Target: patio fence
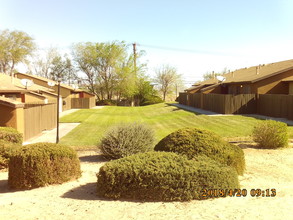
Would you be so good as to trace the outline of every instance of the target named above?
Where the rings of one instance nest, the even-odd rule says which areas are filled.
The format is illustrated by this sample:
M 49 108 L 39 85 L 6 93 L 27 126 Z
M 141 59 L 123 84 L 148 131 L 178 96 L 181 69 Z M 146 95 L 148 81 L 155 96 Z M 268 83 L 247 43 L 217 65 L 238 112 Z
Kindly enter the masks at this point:
M 267 94 L 263 95 L 251 94 L 225 95 L 221 94 L 207 94 L 197 93 L 193 94 L 183 93 L 179 93 L 179 103 L 185 105 L 193 107 L 211 111 L 223 114 L 259 114 L 274 117 L 286 118 L 292 120 L 293 120 L 293 95 L 283 95 Z
M 45 130 L 49 130 L 55 128 L 57 124 L 57 103 L 51 103 L 45 104 L 41 103 L 43 104 L 25 104 L 24 107 L 24 140 L 27 140 L 40 134 L 41 134 L 41 132 Z

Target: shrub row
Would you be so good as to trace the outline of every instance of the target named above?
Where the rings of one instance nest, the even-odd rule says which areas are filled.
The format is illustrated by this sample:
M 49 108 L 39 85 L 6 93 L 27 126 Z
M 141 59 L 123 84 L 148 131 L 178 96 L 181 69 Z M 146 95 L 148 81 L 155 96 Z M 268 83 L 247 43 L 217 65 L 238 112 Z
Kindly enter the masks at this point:
M 80 163 L 76 153 L 72 148 L 66 146 L 58 145 L 51 143 L 38 143 L 20 147 L 10 156 L 8 178 L 8 183 L 11 188 L 22 189 L 28 189 L 32 188 L 41 187 L 50 184 L 57 184 L 65 182 L 70 180 L 79 178 L 81 174 L 80 167 Z
M 215 161 L 205 157 L 198 160 L 189 160 L 187 157 L 168 152 L 148 152 L 134 155 L 124 158 L 108 162 L 102 167 L 97 175 L 97 188 L 99 196 L 116 199 L 131 199 L 165 201 L 184 201 L 194 199 L 202 199 L 202 190 L 215 188 L 224 189 L 230 189 L 239 188 L 238 176 L 235 169 L 220 164 Z

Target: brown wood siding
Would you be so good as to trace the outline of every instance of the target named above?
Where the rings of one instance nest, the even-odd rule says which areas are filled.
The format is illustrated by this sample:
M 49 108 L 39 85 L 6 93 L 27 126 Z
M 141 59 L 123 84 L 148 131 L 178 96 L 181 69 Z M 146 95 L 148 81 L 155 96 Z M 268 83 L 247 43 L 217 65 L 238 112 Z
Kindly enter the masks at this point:
M 290 82 L 289 85 L 289 95 L 293 95 L 293 82 Z
M 71 100 L 71 97 L 66 97 L 68 98 L 63 98 L 62 103 L 62 111 L 70 110 L 72 105 L 71 102 L 72 98 Z
M 0 104 L 0 126 L 5 127 L 10 127 L 17 128 L 17 123 L 16 108 L 3 105 Z
M 281 81 L 293 75 L 293 70 L 291 70 L 266 79 L 254 83 L 254 87 L 257 89 L 257 93 L 260 94 L 283 94 L 288 95 L 289 93 L 289 84 Z
M 91 98 L 72 98 L 71 101 L 71 108 L 76 109 L 89 109 L 95 106 L 95 98 L 93 97 Z

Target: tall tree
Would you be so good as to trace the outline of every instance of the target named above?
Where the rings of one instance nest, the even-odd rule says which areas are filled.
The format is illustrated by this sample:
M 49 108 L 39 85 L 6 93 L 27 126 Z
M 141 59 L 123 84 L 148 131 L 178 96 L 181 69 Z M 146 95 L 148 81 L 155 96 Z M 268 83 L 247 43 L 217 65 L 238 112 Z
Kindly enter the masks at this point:
M 115 42 L 97 43 L 78 43 L 73 46 L 73 56 L 80 71 L 85 72 L 88 88 L 92 93 L 96 94 L 99 100 L 108 99 L 112 99 L 114 95 L 119 97 L 121 96 L 129 98 L 135 94 L 137 76 L 134 69 L 133 55 L 127 53 L 128 47 L 123 41 L 113 41 Z
M 154 81 L 158 84 L 163 97 L 163 100 L 166 101 L 166 99 L 167 95 L 171 93 L 176 88 L 176 84 L 180 82 L 181 81 L 181 77 L 177 72 L 176 68 L 173 67 L 168 65 L 164 65 L 155 70 L 156 75 Z
M 0 72 L 1 72 L 12 75 L 16 65 L 22 62 L 27 62 L 28 55 L 29 56 L 31 56 L 36 48 L 34 41 L 35 40 L 26 33 L 21 31 L 10 31 L 7 29 L 0 32 Z

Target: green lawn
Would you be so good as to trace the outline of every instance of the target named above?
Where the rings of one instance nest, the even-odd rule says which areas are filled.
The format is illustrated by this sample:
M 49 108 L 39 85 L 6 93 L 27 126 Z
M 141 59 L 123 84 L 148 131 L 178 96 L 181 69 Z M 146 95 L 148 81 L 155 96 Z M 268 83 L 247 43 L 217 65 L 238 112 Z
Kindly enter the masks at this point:
M 223 137 L 243 140 L 244 139 L 249 138 L 254 125 L 260 120 L 250 117 L 240 116 L 213 116 L 199 115 L 162 103 L 164 104 L 160 104 L 142 107 L 121 107 L 111 106 L 100 109 L 88 109 L 80 110 L 69 115 L 62 117 L 60 121 L 63 122 L 77 122 L 82 123 L 67 135 L 61 139 L 61 143 L 74 146 L 78 149 L 81 148 L 91 148 L 98 145 L 101 138 L 107 129 L 110 126 L 124 122 L 143 122 L 150 125 L 155 131 L 157 141 L 158 141 L 170 133 L 180 128 L 187 127 L 192 127 L 203 128 L 215 132 Z M 293 127 L 289 127 L 290 136 L 293 138 Z

